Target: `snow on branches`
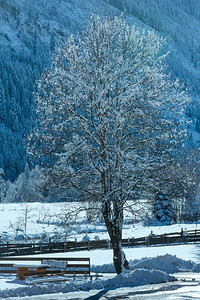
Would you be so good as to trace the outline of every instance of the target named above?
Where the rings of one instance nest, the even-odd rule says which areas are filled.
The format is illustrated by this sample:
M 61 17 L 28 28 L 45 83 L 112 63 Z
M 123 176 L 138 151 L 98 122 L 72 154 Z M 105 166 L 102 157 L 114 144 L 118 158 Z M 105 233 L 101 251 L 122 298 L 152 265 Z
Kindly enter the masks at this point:
M 45 72 L 39 83 L 36 98 L 39 126 L 30 138 L 29 149 L 33 153 L 43 157 L 48 157 L 49 166 L 53 166 L 52 175 L 57 185 L 75 189 L 80 197 L 88 196 L 102 203 L 102 212 L 111 240 L 114 251 L 114 261 L 117 273 L 121 273 L 121 249 L 120 242 L 122 237 L 123 207 L 127 200 L 135 199 L 135 191 L 145 180 L 146 172 L 153 169 L 165 152 L 169 153 L 182 134 L 182 129 L 177 126 L 181 122 L 184 105 L 188 100 L 185 94 L 180 91 L 178 82 L 173 83 L 165 73 L 164 55 L 160 55 L 164 40 L 159 38 L 154 31 L 142 32 L 135 27 L 129 27 L 125 22 L 122 17 L 106 18 L 102 20 L 99 16 L 92 16 L 87 29 L 76 36 L 70 36 L 59 50 L 52 64 L 51 69 Z

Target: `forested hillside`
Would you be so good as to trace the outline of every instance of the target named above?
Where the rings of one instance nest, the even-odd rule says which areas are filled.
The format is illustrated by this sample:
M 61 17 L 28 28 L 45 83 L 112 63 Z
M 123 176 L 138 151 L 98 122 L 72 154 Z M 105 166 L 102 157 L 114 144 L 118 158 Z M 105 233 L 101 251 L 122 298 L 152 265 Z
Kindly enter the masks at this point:
M 0 5 L 0 58 L 0 137 L 0 167 L 5 170 L 6 179 L 14 180 L 24 169 L 26 158 L 24 144 L 24 138 L 34 124 L 34 99 L 33 94 L 35 87 L 35 83 L 45 68 L 49 66 L 51 56 L 56 50 L 58 44 L 64 37 L 85 27 L 89 17 L 94 12 L 103 15 L 114 15 L 123 13 L 130 24 L 135 24 L 143 29 L 153 28 L 167 39 L 165 50 L 170 52 L 167 59 L 168 69 L 174 77 L 178 77 L 188 89 L 193 99 L 192 105 L 187 111 L 188 116 L 193 119 L 192 132 L 200 131 L 200 107 L 198 100 L 200 89 L 200 1 L 196 0 L 92 0 L 85 1 L 81 0 L 1 0 Z M 195 134 L 195 143 L 198 141 Z M 191 143 L 194 141 L 191 136 Z

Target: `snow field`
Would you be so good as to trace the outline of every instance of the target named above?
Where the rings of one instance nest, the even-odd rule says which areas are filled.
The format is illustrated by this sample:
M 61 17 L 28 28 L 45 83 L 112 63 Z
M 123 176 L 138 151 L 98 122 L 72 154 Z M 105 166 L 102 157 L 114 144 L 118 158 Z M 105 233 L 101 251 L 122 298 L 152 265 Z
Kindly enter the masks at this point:
M 64 211 L 69 211 L 69 209 L 73 209 L 77 203 L 39 203 L 18 203 L 12 204 L 0 203 L 0 242 L 2 243 L 13 242 L 11 243 L 20 242 L 20 243 L 24 240 L 25 226 L 25 212 L 28 208 L 28 215 L 26 227 L 26 235 L 28 242 L 48 242 L 49 238 L 51 237 L 52 242 L 68 240 L 73 242 L 74 240 L 81 241 L 87 233 L 87 236 L 90 240 L 99 239 L 108 239 L 108 235 L 104 224 L 97 222 L 95 224 L 89 223 L 84 212 L 79 215 L 79 222 L 76 224 L 72 224 L 65 228 L 60 226 L 60 220 Z M 195 225 L 193 224 L 176 224 L 169 226 L 145 226 L 141 223 L 135 224 L 131 223 L 131 215 L 130 213 L 125 215 L 125 220 L 130 221 L 130 224 L 123 224 L 123 238 L 135 238 L 144 236 L 148 236 L 152 232 L 155 234 L 161 234 L 173 232 L 180 232 L 182 227 L 183 230 L 200 229 L 200 224 Z
M 100 290 L 110 288 L 123 287 L 133 287 L 164 282 L 172 282 L 176 280 L 176 273 L 185 272 L 195 272 L 200 273 L 200 267 L 199 244 L 188 245 L 138 248 L 125 248 L 124 251 L 129 262 L 130 270 L 120 275 L 116 276 L 112 261 L 113 254 L 111 249 L 107 250 L 97 250 L 44 255 L 51 257 L 56 258 L 56 255 L 60 257 L 90 257 L 91 261 L 91 271 L 93 274 L 98 273 L 104 273 L 102 278 L 92 281 L 83 277 L 79 277 L 74 282 L 71 278 L 65 282 L 51 283 L 53 282 L 29 285 L 22 281 L 17 280 L 15 275 L 0 274 L 0 299 L 8 298 L 11 299 L 16 297 L 20 298 L 47 294 L 64 293 L 87 292 L 90 290 Z M 64 229 L 60 227 L 57 219 L 64 207 L 63 203 L 50 204 L 40 203 L 31 203 L 26 205 L 28 205 L 30 213 L 27 224 L 27 235 L 33 240 L 39 239 L 41 235 L 45 233 L 48 238 L 57 232 L 61 233 L 59 238 L 64 239 Z M 19 227 L 20 223 L 18 221 L 24 214 L 25 205 L 20 204 L 0 204 L 0 239 L 5 240 L 11 238 L 17 242 L 16 228 L 23 234 L 23 224 Z M 141 223 L 138 224 L 124 224 L 123 237 L 132 237 L 147 236 L 152 232 L 158 234 L 172 232 L 180 232 L 182 227 L 185 230 L 199 228 L 200 225 L 188 224 L 177 224 L 169 226 L 154 226 L 146 227 Z M 100 239 L 108 238 L 105 228 L 102 224 L 92 224 L 88 223 L 83 213 L 81 221 L 75 226 L 68 236 L 68 240 L 81 240 L 87 235 L 92 240 L 95 236 Z

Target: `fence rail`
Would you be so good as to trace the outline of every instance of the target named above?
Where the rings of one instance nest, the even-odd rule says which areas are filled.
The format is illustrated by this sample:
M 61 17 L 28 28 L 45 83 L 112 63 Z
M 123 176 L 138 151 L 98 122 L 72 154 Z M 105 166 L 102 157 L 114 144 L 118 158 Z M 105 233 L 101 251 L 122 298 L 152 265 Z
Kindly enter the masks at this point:
M 13 256 L 24 255 L 43 254 L 54 253 L 67 252 L 87 250 L 100 249 L 107 249 L 111 248 L 110 241 L 108 240 L 97 240 L 92 241 L 71 242 L 45 243 L 32 243 L 24 244 L 26 243 L 9 244 L 11 243 L 4 244 L 0 244 L 0 256 Z M 171 233 L 159 235 L 155 235 L 152 233 L 148 236 L 144 237 L 123 239 L 122 244 L 123 247 L 144 247 L 160 245 L 184 244 L 193 243 L 200 243 L 200 230 L 191 230 Z

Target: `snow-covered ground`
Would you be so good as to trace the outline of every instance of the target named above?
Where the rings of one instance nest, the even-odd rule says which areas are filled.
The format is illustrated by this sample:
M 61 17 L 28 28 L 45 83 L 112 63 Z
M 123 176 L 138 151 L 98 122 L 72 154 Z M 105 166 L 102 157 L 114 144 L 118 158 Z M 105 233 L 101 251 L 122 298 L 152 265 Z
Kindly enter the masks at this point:
M 40 241 L 47 242 L 51 236 L 52 241 L 76 240 L 81 241 L 86 234 L 91 240 L 96 239 L 108 239 L 108 235 L 104 224 L 97 222 L 94 225 L 88 222 L 85 211 L 79 215 L 79 219 L 76 224 L 64 227 L 61 227 L 59 223 L 65 212 L 73 209 L 77 204 L 73 203 L 30 203 L 26 204 L 22 203 L 12 204 L 0 204 L 0 242 L 22 242 L 26 230 L 27 241 Z M 141 223 L 135 224 L 133 222 L 134 220 L 130 214 L 125 214 L 125 223 L 123 227 L 123 238 L 135 238 L 144 236 L 148 236 L 152 232 L 158 234 L 174 232 L 180 232 L 182 227 L 183 230 L 200 229 L 200 224 L 176 224 L 169 226 L 145 226 Z M 25 221 L 27 212 L 27 222 Z
M 182 245 L 184 246 L 158 247 L 125 249 L 125 253 L 130 260 L 130 271 L 128 271 L 122 275 L 117 276 L 113 273 L 112 254 L 111 250 L 99 250 L 70 253 L 56 254 L 63 257 L 70 256 L 90 256 L 92 265 L 91 271 L 102 273 L 103 277 L 97 280 L 86 279 L 82 277 L 78 278 L 74 281 L 70 279 L 65 282 L 53 283 L 45 283 L 29 285 L 22 281 L 17 280 L 15 275 L 0 275 L 0 299 L 16 297 L 27 299 L 30 296 L 47 295 L 47 300 L 49 294 L 55 294 L 55 296 L 51 295 L 52 299 L 61 299 L 61 295 L 71 293 L 69 294 L 76 293 L 68 299 L 73 299 L 77 292 L 79 295 L 78 299 L 84 299 L 88 297 L 88 295 L 94 295 L 103 291 L 120 290 L 115 293 L 123 292 L 121 291 L 126 287 L 130 292 L 132 287 L 133 288 L 140 286 L 152 284 L 166 283 L 166 287 L 171 282 L 176 282 L 177 278 L 181 278 L 181 273 L 183 278 L 187 276 L 192 279 L 195 276 L 199 276 L 200 268 L 199 245 Z M 141 258 L 144 254 L 147 258 Z M 56 255 L 48 255 L 54 257 Z M 181 259 L 183 258 L 187 258 L 187 260 Z M 79 298 L 82 294 L 83 298 Z
M 115 276 L 112 261 L 112 250 L 98 250 L 69 253 L 49 254 L 49 256 L 56 257 L 90 257 L 92 266 L 91 271 L 95 273 L 103 273 L 103 277 L 92 281 L 83 277 L 77 278 L 74 282 L 72 278 L 64 282 L 55 283 L 45 283 L 28 285 L 26 282 L 17 280 L 15 275 L 9 274 L 0 274 L 0 299 L 8 298 L 9 299 L 48 299 L 51 293 L 51 299 L 114 299 L 115 294 L 123 299 L 129 293 L 130 297 L 144 293 L 145 296 L 149 289 L 157 291 L 158 294 L 163 289 L 167 290 L 167 287 L 174 287 L 184 288 L 184 283 L 176 280 L 180 278 L 200 278 L 200 244 L 138 248 L 123 249 L 130 264 L 130 270 L 122 275 Z M 40 238 L 40 235 L 53 236 L 54 232 L 60 233 L 63 229 L 59 227 L 57 218 L 63 209 L 63 204 L 59 203 L 55 204 L 42 204 L 36 203 L 28 205 L 28 211 L 27 234 L 32 240 Z M 2 240 L 9 239 L 13 239 L 20 240 L 20 236 L 23 236 L 24 232 L 23 222 L 23 218 L 25 211 L 25 204 L 0 204 L 0 216 L 1 220 L 0 227 L 0 236 Z M 189 229 L 199 228 L 200 225 L 190 224 L 182 224 L 167 226 L 159 226 L 145 227 L 141 224 L 134 225 L 130 224 L 124 226 L 124 237 L 136 237 L 149 235 L 152 230 L 155 234 L 171 232 Z M 104 227 L 101 223 L 98 226 L 89 224 L 82 215 L 82 222 L 75 226 L 68 236 L 68 240 L 82 239 L 86 233 L 92 239 L 95 235 L 102 239 L 108 237 Z M 189 284 L 197 289 L 196 281 Z M 154 298 L 157 299 L 166 299 L 164 298 Z

